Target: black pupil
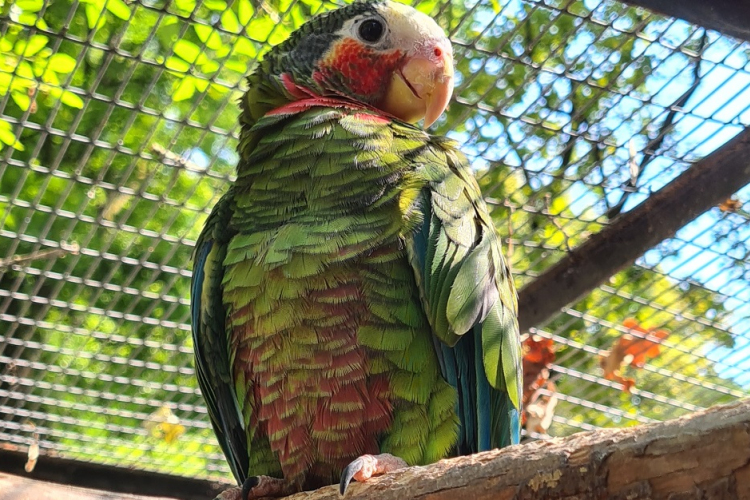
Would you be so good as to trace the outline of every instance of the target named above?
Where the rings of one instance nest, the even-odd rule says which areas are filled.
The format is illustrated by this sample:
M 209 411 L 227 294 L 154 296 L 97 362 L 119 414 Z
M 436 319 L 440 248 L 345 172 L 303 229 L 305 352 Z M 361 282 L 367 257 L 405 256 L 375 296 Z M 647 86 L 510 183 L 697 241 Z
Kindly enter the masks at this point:
M 359 28 L 359 34 L 362 39 L 368 42 L 377 42 L 381 37 L 383 33 L 383 25 L 379 20 L 371 19 L 363 22 L 362 23 Z

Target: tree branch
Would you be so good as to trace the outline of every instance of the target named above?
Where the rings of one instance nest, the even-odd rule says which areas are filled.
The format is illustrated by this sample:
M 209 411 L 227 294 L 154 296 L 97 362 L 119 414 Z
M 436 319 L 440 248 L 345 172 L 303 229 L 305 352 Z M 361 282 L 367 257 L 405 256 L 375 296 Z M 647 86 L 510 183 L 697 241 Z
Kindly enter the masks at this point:
M 447 460 L 428 466 L 405 469 L 362 484 L 352 484 L 346 498 L 350 500 L 454 500 L 458 498 L 477 500 L 530 500 L 535 499 L 580 500 L 597 500 L 607 498 L 615 500 L 685 500 L 750 498 L 750 399 L 728 405 L 719 406 L 671 421 L 629 428 L 600 430 Z M 27 488 L 31 492 L 64 492 L 66 487 L 0 474 L 0 492 L 14 491 L 10 487 Z M 291 496 L 286 500 L 341 500 L 336 485 Z M 89 490 L 76 497 L 86 500 L 125 499 L 130 497 Z M 10 499 L 19 500 L 43 498 L 66 500 L 73 497 L 61 495 L 7 497 L 0 493 L 0 500 Z
M 746 129 L 736 137 L 707 157 L 699 161 L 636 208 L 623 214 L 601 231 L 591 237 L 519 291 L 519 321 L 522 332 L 543 323 L 558 313 L 565 306 L 578 300 L 614 274 L 630 265 L 646 251 L 662 241 L 673 236 L 679 229 L 699 215 L 722 202 L 750 182 L 750 129 Z
M 683 0 L 679 1 L 669 0 L 621 0 L 627 4 L 643 7 L 666 15 L 684 20 L 702 27 L 718 31 L 723 34 L 744 40 L 750 40 L 750 3 L 733 0 Z
M 29 254 L 19 255 L 15 255 L 6 259 L 0 259 L 0 270 L 17 265 L 23 265 L 38 260 L 50 260 L 70 254 L 77 255 L 81 249 L 76 242 L 69 244 L 65 242 L 60 242 L 60 248 L 55 248 L 35 251 Z
M 644 155 L 638 167 L 637 174 L 626 183 L 624 190 L 620 199 L 616 205 L 608 210 L 606 214 L 607 218 L 611 220 L 620 215 L 629 195 L 637 190 L 639 181 L 646 168 L 652 161 L 656 157 L 656 153 L 663 143 L 668 134 L 672 131 L 677 112 L 683 108 L 692 96 L 701 83 L 701 77 L 700 72 L 701 62 L 708 39 L 707 30 L 704 28 L 697 55 L 695 59 L 693 71 L 693 82 L 689 88 L 671 105 L 656 137 L 647 144 L 644 149 Z

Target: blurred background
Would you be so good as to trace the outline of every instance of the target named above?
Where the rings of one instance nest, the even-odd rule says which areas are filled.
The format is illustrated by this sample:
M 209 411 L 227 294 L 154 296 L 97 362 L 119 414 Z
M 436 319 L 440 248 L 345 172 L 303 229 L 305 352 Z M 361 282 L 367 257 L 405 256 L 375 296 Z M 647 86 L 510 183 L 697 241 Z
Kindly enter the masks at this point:
M 189 318 L 190 254 L 205 218 L 235 173 L 238 101 L 252 63 L 315 14 L 339 4 L 316 0 L 0 0 L 0 302 L 0 450 L 41 453 L 40 461 L 52 456 L 203 479 L 230 480 L 229 470 L 213 435 L 194 375 Z M 453 103 L 432 131 L 456 138 L 471 158 L 521 291 L 591 239 L 641 209 L 651 196 L 700 161 L 709 159 L 750 123 L 750 43 L 616 1 L 429 0 L 413 4 L 436 19 L 454 41 L 457 80 Z M 746 396 L 750 381 L 750 216 L 743 206 L 750 198 L 748 187 L 722 194 L 721 201 L 644 251 L 608 270 L 578 299 L 561 288 L 555 310 L 525 327 L 525 439 L 543 439 L 583 431 L 656 422 Z M 675 217 L 675 213 L 653 213 L 652 225 Z

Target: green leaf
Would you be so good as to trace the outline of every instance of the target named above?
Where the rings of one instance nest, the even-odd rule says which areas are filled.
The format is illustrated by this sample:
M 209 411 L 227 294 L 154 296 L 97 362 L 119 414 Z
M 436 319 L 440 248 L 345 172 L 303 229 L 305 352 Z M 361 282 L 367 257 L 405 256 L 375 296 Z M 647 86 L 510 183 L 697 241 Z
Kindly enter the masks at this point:
M 31 102 L 30 98 L 26 92 L 15 91 L 11 93 L 12 100 L 24 111 L 28 110 Z
M 222 59 L 227 56 L 230 52 L 232 48 L 228 45 L 221 44 L 223 45 L 219 48 L 215 50 L 215 59 Z
M 13 52 L 23 57 L 32 57 L 45 47 L 48 41 L 48 37 L 41 35 L 33 35 L 28 41 L 18 41 Z
M 200 48 L 193 43 L 186 40 L 178 40 L 174 47 L 174 53 L 176 54 L 184 60 L 191 64 L 204 62 L 206 55 L 202 54 Z
M 191 98 L 195 92 L 195 86 L 193 82 L 194 79 L 191 77 L 186 77 L 178 84 L 172 96 L 173 101 L 177 102 Z
M 187 73 L 190 68 L 190 64 L 186 62 L 182 59 L 174 56 L 170 56 L 166 61 L 165 66 L 169 69 L 177 71 L 183 73 Z
M 104 16 L 102 15 L 104 8 L 103 2 L 98 1 L 95 3 L 90 3 L 86 4 L 85 10 L 87 21 L 87 25 L 89 29 L 94 29 L 98 25 L 102 25 L 104 22 Z
M 254 19 L 249 25 L 246 30 L 251 39 L 266 43 L 270 34 L 276 25 L 273 20 L 267 17 Z M 287 30 L 278 30 L 284 32 Z
M 210 36 L 213 32 L 213 29 L 209 26 L 201 24 L 197 24 L 193 26 L 193 27 L 197 35 L 201 42 L 206 43 L 206 41 Z
M 224 94 L 229 91 L 229 90 L 230 89 L 223 85 L 218 84 L 211 82 L 209 87 L 213 90 L 222 94 Z
M 227 5 L 225 1 L 221 0 L 205 0 L 202 5 L 211 10 L 218 11 L 222 11 L 227 9 Z
M 10 87 L 12 81 L 14 80 L 13 75 L 2 71 L 0 71 L 0 94 L 6 94 Z
M 73 108 L 82 109 L 84 104 L 81 98 L 77 95 L 67 90 L 63 90 L 60 98 L 61 102 Z
M 250 1 L 251 0 L 239 0 L 238 13 L 239 22 L 242 26 L 246 26 L 251 20 L 254 13 L 254 9 Z
M 128 5 L 122 0 L 108 0 L 106 6 L 107 10 L 117 17 L 124 20 L 130 20 L 131 11 Z
M 0 120 L 0 142 L 4 143 L 18 150 L 23 151 L 24 147 L 20 142 L 16 140 L 11 124 L 3 120 Z
M 33 70 L 31 66 L 28 62 L 24 61 L 20 61 L 14 72 L 16 76 L 21 78 L 26 79 L 32 82 L 35 80 L 35 76 Z
M 178 10 L 186 12 L 191 13 L 195 10 L 196 6 L 196 0 L 176 0 L 175 4 Z
M 222 13 L 221 18 L 222 27 L 226 30 L 235 33 L 239 33 L 242 28 L 236 14 L 231 10 L 227 9 Z
M 60 79 L 58 76 L 58 74 L 48 67 L 43 73 L 42 77 L 42 81 L 49 84 L 60 86 Z
M 63 91 L 64 90 L 60 88 L 55 86 L 47 86 L 45 85 L 40 87 L 41 92 L 42 91 L 46 91 L 51 96 L 58 99 L 62 96 Z
M 0 141 L 8 145 L 12 145 L 16 140 L 15 136 L 12 131 L 7 130 L 4 126 L 0 128 Z M 6 122 L 0 122 L 4 124 Z
M 234 50 L 236 54 L 241 54 L 253 58 L 257 58 L 257 50 L 255 44 L 249 40 L 245 38 L 238 38 L 235 43 Z
M 434 12 L 438 4 L 437 0 L 429 0 L 425 1 L 421 1 L 414 7 L 421 12 L 426 13 L 424 14 L 430 15 Z
M 195 9 L 196 0 L 178 0 L 174 3 L 178 10 L 185 12 L 192 13 Z
M 36 85 L 36 81 L 32 78 L 25 78 L 19 74 L 20 65 L 16 70 L 15 74 L 3 71 L 0 71 L 0 94 L 6 94 L 10 90 L 24 90 Z
M 14 5 L 20 9 L 26 12 L 38 12 L 42 9 L 44 4 L 43 0 L 17 0 Z
M 162 28 L 168 27 L 174 25 L 179 25 L 180 23 L 179 19 L 175 16 L 170 15 L 165 17 L 159 25 L 159 28 L 164 29 Z
M 18 23 L 27 26 L 35 26 L 38 22 L 39 18 L 40 19 L 36 13 L 26 12 L 20 14 L 18 18 Z
M 209 81 L 201 78 L 194 78 L 193 77 L 192 82 L 196 89 L 200 92 L 205 92 L 208 87 L 209 83 Z
M 244 75 L 247 71 L 247 64 L 244 62 L 233 58 L 228 60 L 224 63 L 224 67 L 228 69 Z
M 199 25 L 194 25 L 194 29 L 199 39 L 209 48 L 215 50 L 222 47 L 222 41 L 218 33 L 212 28 L 208 26 L 204 25 Z
M 208 74 L 212 73 L 218 70 L 220 66 L 219 63 L 213 60 L 207 58 L 206 62 L 200 65 L 200 69 L 202 73 Z
M 288 30 L 280 29 L 272 30 L 266 41 L 270 46 L 273 46 L 281 43 L 286 40 L 289 36 L 290 32 Z
M 72 57 L 66 54 L 62 53 L 57 53 L 52 56 L 49 60 L 49 67 L 56 72 L 66 74 L 71 72 L 75 69 L 76 65 L 76 60 Z

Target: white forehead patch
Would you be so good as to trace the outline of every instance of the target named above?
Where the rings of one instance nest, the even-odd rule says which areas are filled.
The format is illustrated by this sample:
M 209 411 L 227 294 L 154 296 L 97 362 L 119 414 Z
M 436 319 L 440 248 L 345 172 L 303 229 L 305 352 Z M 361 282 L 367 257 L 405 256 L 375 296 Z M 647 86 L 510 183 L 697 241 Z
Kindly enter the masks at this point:
M 365 14 L 346 21 L 338 33 L 342 35 L 358 39 L 357 30 L 360 23 L 365 20 L 372 18 L 379 18 L 385 22 L 385 34 L 381 41 L 372 45 L 378 49 L 387 49 L 398 48 L 409 51 L 414 51 L 428 41 L 445 40 L 446 36 L 442 28 L 430 17 L 409 6 L 390 1 L 375 5 L 377 14 Z M 450 43 L 445 45 L 450 48 Z
M 404 4 L 389 1 L 375 7 L 388 22 L 394 34 L 401 32 L 402 36 L 411 33 L 419 33 L 423 39 L 431 39 L 433 40 L 446 38 L 445 32 L 432 18 L 410 6 Z

